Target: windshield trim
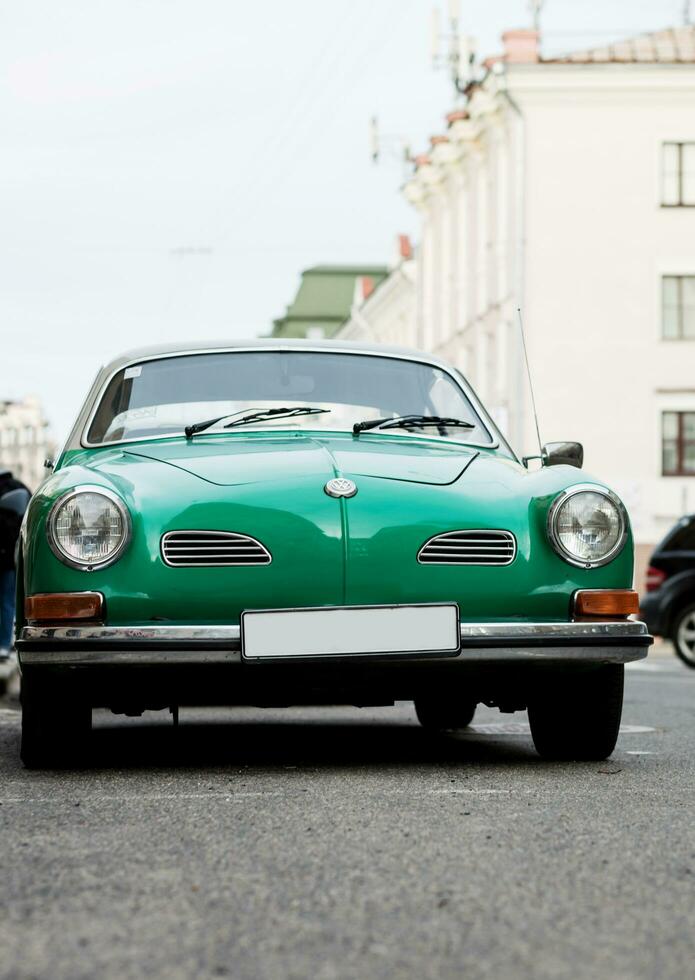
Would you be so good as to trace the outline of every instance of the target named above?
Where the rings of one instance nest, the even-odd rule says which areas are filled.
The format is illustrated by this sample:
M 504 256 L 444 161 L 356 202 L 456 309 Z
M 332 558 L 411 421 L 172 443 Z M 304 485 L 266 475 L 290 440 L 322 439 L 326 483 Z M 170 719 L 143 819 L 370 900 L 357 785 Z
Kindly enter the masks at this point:
M 483 430 L 489 436 L 490 442 L 478 442 L 448 439 L 448 443 L 491 449 L 503 447 L 516 459 L 514 454 L 465 378 L 446 363 L 416 355 L 355 349 L 351 350 L 322 347 L 296 347 L 279 345 L 271 347 L 263 347 L 262 351 L 270 353 L 299 351 L 322 354 L 340 354 L 348 356 L 377 357 L 418 363 L 444 371 L 469 401 L 480 419 Z M 184 431 L 159 435 L 142 436 L 112 441 L 90 442 L 87 436 L 107 388 L 114 377 L 129 367 L 150 361 L 167 360 L 176 357 L 187 357 L 215 353 L 232 353 L 258 352 L 258 347 L 237 347 L 209 349 L 205 348 L 136 357 L 111 371 L 96 391 L 85 422 L 81 427 L 79 445 L 83 448 L 110 448 L 125 444 L 165 439 L 176 439 L 185 438 Z M 265 426 L 262 431 L 288 431 L 285 427 L 278 429 Z M 437 441 L 446 437 L 433 436 L 426 437 Z M 244 426 L 245 431 L 259 431 Z M 404 438 L 413 438 L 403 433 Z M 213 431 L 208 434 L 220 434 Z
M 249 426 L 237 427 L 233 431 L 213 429 L 195 435 L 195 444 L 208 437 L 233 437 L 255 435 L 263 433 L 283 433 L 312 435 L 317 438 L 332 435 L 348 435 L 356 439 L 351 428 L 341 429 L 327 429 L 275 427 L 265 425 L 257 429 Z M 360 439 L 373 436 L 390 437 L 412 440 L 423 439 L 453 446 L 463 446 L 471 448 L 491 449 L 500 449 L 500 442 L 476 442 L 429 434 L 424 432 L 410 433 L 406 430 L 395 430 L 384 431 L 372 430 L 360 434 Z M 135 443 L 150 442 L 185 438 L 182 432 L 157 435 L 140 436 L 109 443 L 88 443 L 82 448 L 107 448 Z

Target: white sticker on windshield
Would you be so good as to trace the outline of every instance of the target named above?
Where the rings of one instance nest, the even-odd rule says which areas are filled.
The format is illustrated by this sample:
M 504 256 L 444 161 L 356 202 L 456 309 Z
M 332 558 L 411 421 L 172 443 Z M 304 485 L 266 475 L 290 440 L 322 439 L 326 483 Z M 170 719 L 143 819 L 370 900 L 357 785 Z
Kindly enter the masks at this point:
M 132 378 L 136 378 L 140 377 L 142 369 L 142 365 L 137 365 L 130 367 L 126 368 L 124 375 L 124 380 Z

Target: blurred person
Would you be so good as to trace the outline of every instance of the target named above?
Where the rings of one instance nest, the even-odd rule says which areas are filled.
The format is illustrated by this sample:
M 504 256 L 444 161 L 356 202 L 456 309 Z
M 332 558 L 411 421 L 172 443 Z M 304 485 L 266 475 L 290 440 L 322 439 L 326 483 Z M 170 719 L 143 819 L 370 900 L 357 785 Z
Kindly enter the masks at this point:
M 22 519 L 31 495 L 27 487 L 20 481 L 14 478 L 10 471 L 0 469 L 0 661 L 7 660 L 13 643 L 16 574 L 15 567 L 15 554 Z

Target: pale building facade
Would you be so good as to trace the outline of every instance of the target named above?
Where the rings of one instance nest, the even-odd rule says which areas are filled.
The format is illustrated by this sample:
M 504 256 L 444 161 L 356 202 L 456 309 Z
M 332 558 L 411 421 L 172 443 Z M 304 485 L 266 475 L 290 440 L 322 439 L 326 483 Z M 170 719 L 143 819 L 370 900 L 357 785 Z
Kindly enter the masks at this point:
M 44 460 L 52 454 L 52 446 L 48 433 L 48 426 L 39 400 L 31 395 L 20 401 L 0 400 L 0 470 L 11 470 L 14 476 L 23 482 L 33 491 L 45 476 Z
M 393 262 L 388 269 L 388 275 L 375 284 L 370 280 L 370 288 L 364 289 L 364 278 L 356 281 L 349 318 L 342 325 L 338 335 L 342 339 L 360 339 L 370 342 L 410 346 L 419 346 L 417 309 L 418 297 L 417 289 L 418 285 L 416 266 L 413 255 L 413 246 L 407 235 L 398 235 Z
M 356 292 L 350 316 L 339 333 L 340 339 L 356 339 L 393 345 L 418 346 L 416 307 L 417 300 L 415 263 L 411 260 L 401 263 L 392 270 L 387 278 L 365 299 L 360 290 Z
M 537 35 L 529 30 L 506 33 L 504 57 L 489 60 L 484 79 L 470 88 L 465 107 L 449 115 L 447 134 L 433 138 L 431 152 L 420 157 L 404 192 L 422 216 L 415 289 L 410 295 L 416 345 L 450 359 L 464 372 L 521 454 L 537 451 L 516 310 L 522 308 L 543 440 L 576 439 L 585 443 L 585 468 L 617 488 L 629 507 L 638 544 L 638 577 L 649 549 L 678 517 L 695 506 L 695 28 L 683 28 L 551 61 L 540 60 Z M 371 339 L 411 343 L 412 329 L 395 338 L 388 318 L 371 316 Z M 388 278 L 369 302 L 388 294 Z

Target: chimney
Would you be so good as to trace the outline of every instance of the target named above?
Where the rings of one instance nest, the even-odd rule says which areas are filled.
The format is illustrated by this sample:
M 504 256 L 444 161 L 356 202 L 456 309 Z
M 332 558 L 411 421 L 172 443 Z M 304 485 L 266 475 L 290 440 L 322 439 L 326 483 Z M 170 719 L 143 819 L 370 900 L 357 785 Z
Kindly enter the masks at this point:
M 539 45 L 540 35 L 538 31 L 527 29 L 517 29 L 504 32 L 502 36 L 504 47 L 504 61 L 509 64 L 520 64 L 537 63 L 540 59 Z
M 469 118 L 469 114 L 467 110 L 463 109 L 457 109 L 452 111 L 446 115 L 446 119 L 449 126 L 452 126 L 455 122 L 459 121 L 463 121 Z
M 413 254 L 413 250 L 411 240 L 407 234 L 398 234 L 398 255 L 400 260 L 408 260 L 412 258 Z
M 361 281 L 362 300 L 366 301 L 373 292 L 375 287 L 375 284 L 373 278 L 369 276 L 362 276 Z

